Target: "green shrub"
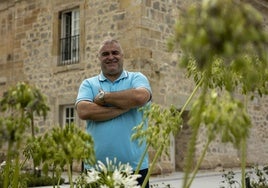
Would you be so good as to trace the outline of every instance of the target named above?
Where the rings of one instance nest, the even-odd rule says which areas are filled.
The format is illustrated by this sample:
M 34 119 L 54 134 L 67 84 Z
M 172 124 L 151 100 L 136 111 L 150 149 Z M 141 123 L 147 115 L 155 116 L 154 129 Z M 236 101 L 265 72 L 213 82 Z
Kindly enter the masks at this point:
M 49 176 L 37 176 L 31 173 L 24 173 L 20 175 L 20 187 L 31 187 L 44 186 L 48 186 L 57 185 L 58 181 L 59 180 L 55 177 L 53 178 Z M 3 179 L 1 175 L 0 178 L 0 187 L 3 187 Z M 65 179 L 64 178 L 60 178 L 60 185 L 64 183 Z
M 25 173 L 21 175 L 21 179 L 23 179 L 26 183 L 28 188 L 29 187 L 44 186 L 57 185 L 58 179 L 56 177 L 44 176 L 37 176 L 33 174 L 29 173 Z M 60 183 L 59 183 L 60 185 L 64 183 L 64 178 L 60 178 Z

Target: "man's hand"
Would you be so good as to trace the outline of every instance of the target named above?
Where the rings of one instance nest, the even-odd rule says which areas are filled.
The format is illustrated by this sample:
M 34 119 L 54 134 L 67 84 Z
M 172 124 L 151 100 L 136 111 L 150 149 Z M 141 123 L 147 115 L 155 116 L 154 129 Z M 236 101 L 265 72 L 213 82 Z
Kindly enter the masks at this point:
M 94 99 L 93 102 L 99 105 L 104 106 L 105 106 L 106 102 L 105 104 L 105 96 L 106 92 L 104 92 L 104 91 L 100 89 L 98 94 L 97 95 Z

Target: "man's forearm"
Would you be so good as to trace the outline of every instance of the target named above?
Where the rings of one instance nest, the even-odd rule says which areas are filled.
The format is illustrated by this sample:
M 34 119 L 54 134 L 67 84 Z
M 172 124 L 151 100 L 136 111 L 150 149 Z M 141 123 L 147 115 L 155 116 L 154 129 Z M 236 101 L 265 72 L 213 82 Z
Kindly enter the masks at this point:
M 106 104 L 109 104 L 116 107 L 124 109 L 129 108 L 139 107 L 142 106 L 148 102 L 150 98 L 150 94 L 148 90 L 144 88 L 141 88 L 137 89 L 132 89 L 116 92 L 106 93 L 105 96 L 104 100 Z
M 103 121 L 109 120 L 114 118 L 128 111 L 128 109 L 122 109 L 115 107 L 109 107 L 101 106 L 97 104 L 87 101 L 82 101 L 77 104 L 77 112 L 79 117 L 84 120 Z

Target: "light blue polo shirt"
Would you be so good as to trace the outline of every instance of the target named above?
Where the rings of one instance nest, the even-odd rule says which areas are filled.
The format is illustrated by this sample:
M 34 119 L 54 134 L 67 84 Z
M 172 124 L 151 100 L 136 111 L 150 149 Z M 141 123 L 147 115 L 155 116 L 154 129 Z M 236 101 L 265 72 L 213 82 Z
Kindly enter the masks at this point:
M 95 122 L 96 121 L 87 120 L 87 132 L 92 135 L 94 141 L 94 145 L 95 149 L 96 159 L 102 161 L 105 165 L 107 156 L 112 162 L 116 157 L 117 161 L 123 164 L 129 163 L 135 171 L 146 146 L 145 142 L 140 147 L 137 140 L 132 141 L 131 137 L 133 133 L 133 127 L 139 125 L 143 120 L 143 111 L 139 110 L 139 108 L 134 108 L 129 111 L 117 117 L 107 121 Z M 150 85 L 148 80 L 142 73 L 138 72 L 131 72 L 123 71 L 121 75 L 118 79 L 113 82 L 109 81 L 102 73 L 100 75 L 90 78 L 84 80 L 80 86 L 78 94 L 76 101 L 76 105 L 79 101 L 86 100 L 92 102 L 98 93 L 100 88 L 106 92 L 113 92 L 125 90 L 133 88 L 144 88 L 148 89 L 151 93 Z M 140 169 L 140 170 L 148 168 L 148 152 Z M 147 128 L 147 120 L 144 127 Z M 85 168 L 89 168 L 89 166 L 85 164 Z

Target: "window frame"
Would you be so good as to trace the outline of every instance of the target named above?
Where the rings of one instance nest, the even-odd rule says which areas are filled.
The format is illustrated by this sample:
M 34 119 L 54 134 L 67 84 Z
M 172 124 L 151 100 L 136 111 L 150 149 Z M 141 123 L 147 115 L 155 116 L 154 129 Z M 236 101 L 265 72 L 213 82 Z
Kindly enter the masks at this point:
M 69 125 L 72 123 L 76 123 L 77 118 L 76 115 L 75 110 L 75 106 L 73 105 L 61 105 L 60 108 L 60 121 L 61 121 L 60 123 L 62 127 L 66 127 L 64 126 Z
M 80 58 L 80 12 L 79 8 L 72 8 L 74 9 L 65 10 L 61 12 L 60 13 L 60 29 L 59 50 L 59 60 L 58 65 L 62 65 L 75 64 L 79 62 Z

